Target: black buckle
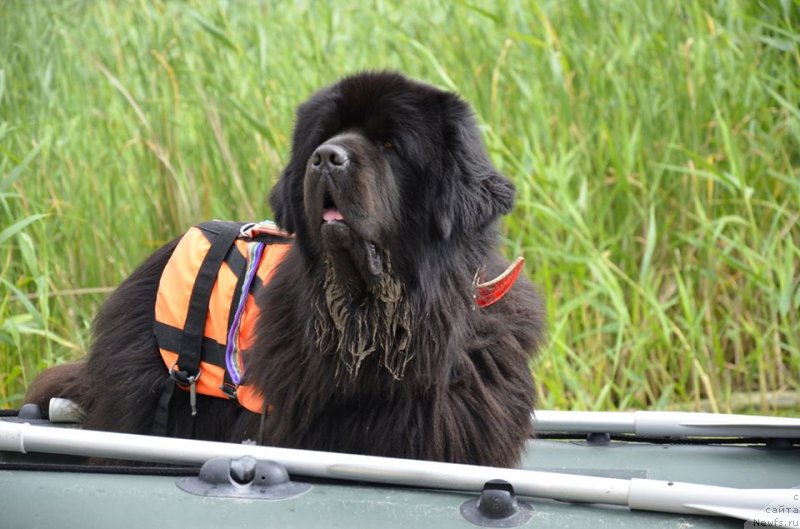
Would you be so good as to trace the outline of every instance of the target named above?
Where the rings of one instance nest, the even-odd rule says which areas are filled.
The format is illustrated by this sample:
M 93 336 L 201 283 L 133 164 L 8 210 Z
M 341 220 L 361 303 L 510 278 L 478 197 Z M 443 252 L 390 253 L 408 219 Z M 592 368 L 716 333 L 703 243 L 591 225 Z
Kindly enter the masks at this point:
M 194 417 L 197 413 L 196 400 L 196 383 L 199 379 L 203 371 L 198 370 L 197 374 L 191 376 L 185 371 L 181 371 L 177 369 L 177 361 L 169 368 L 169 376 L 176 384 L 185 389 L 188 387 L 190 396 L 191 415 Z
M 223 384 L 219 388 L 228 398 L 234 400 L 238 400 L 237 395 L 237 387 L 233 384 L 227 382 L 223 382 Z

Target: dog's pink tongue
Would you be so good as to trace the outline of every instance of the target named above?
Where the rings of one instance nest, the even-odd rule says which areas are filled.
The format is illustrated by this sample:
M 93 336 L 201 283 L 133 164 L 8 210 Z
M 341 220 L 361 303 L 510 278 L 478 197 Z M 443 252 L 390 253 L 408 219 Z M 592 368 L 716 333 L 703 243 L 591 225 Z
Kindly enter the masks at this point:
M 326 208 L 323 212 L 323 219 L 325 222 L 342 221 L 345 219 L 339 210 L 335 208 Z

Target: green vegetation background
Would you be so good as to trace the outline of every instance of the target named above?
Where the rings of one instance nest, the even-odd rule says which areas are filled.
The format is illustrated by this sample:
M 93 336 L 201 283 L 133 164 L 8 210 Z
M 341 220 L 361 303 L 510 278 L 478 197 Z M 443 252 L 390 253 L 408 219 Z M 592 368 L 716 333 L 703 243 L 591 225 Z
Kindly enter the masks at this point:
M 13 1 L 0 1 L 0 407 L 19 405 L 26 386 L 41 368 L 78 357 L 86 351 L 91 319 L 105 295 L 150 252 L 198 220 L 210 218 L 256 219 L 271 216 L 264 197 L 287 159 L 294 107 L 315 89 L 357 70 L 391 68 L 458 92 L 473 104 L 493 160 L 518 186 L 517 209 L 504 222 L 507 255 L 526 255 L 528 271 L 546 296 L 552 340 L 535 365 L 541 408 L 582 409 L 676 408 L 796 413 L 800 408 L 800 109 L 800 6 L 797 1 L 499 1 L 317 2 Z

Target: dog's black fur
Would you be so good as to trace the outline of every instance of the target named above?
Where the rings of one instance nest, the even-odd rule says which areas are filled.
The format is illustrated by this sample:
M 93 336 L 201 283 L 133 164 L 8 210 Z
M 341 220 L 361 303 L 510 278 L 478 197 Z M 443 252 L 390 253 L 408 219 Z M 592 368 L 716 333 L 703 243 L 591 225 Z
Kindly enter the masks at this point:
M 291 159 L 269 199 L 278 224 L 296 235 L 296 241 L 258 300 L 262 311 L 256 343 L 247 355 L 246 382 L 257 385 L 273 408 L 265 419 L 245 411 L 232 401 L 199 396 L 197 418 L 190 418 L 187 392 L 177 391 L 170 412 L 169 435 L 231 441 L 253 438 L 269 445 L 500 466 L 514 465 L 531 433 L 530 420 L 534 391 L 529 363 L 545 332 L 541 304 L 530 282 L 521 277 L 503 299 L 488 308 L 475 308 L 473 281 L 477 271 L 484 269 L 488 278 L 500 274 L 509 263 L 498 254 L 498 218 L 513 208 L 514 186 L 491 165 L 468 105 L 454 95 L 390 72 L 356 74 L 318 92 L 298 108 Z M 153 309 L 160 275 L 176 241 L 157 251 L 126 280 L 107 301 L 95 320 L 93 345 L 86 362 L 54 368 L 31 386 L 28 400 L 42 403 L 55 394 L 76 399 L 86 410 L 85 428 L 149 434 L 156 405 L 169 378 L 153 337 Z M 322 221 L 332 209 L 342 214 L 338 222 Z

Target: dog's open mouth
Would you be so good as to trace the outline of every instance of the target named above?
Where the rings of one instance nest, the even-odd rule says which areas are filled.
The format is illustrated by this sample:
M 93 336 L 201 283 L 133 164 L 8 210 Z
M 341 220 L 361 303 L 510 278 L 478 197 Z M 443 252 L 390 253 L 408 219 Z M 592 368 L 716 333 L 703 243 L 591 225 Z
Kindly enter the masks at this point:
M 360 234 L 355 226 L 351 226 L 351 222 L 337 205 L 332 195 L 326 190 L 322 199 L 320 232 L 324 249 L 329 255 L 330 263 L 340 269 L 347 266 L 354 267 L 369 286 L 384 272 L 382 255 L 375 243 Z
M 337 221 L 344 222 L 344 216 L 336 205 L 330 193 L 326 191 L 323 198 L 322 221 L 324 223 L 336 222 Z

